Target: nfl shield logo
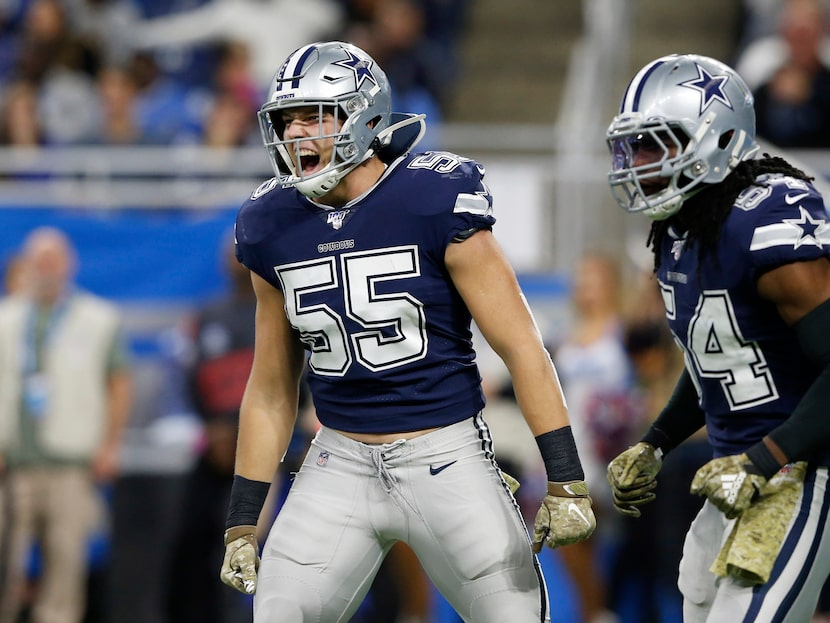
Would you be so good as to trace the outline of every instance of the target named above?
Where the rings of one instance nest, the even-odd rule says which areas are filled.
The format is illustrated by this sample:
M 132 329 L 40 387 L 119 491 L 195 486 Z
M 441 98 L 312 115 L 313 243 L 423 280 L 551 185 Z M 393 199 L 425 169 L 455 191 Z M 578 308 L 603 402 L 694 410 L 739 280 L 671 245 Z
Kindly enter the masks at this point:
M 323 467 L 327 464 L 330 454 L 329 452 L 325 451 L 321 451 L 318 456 L 316 461 L 317 465 Z

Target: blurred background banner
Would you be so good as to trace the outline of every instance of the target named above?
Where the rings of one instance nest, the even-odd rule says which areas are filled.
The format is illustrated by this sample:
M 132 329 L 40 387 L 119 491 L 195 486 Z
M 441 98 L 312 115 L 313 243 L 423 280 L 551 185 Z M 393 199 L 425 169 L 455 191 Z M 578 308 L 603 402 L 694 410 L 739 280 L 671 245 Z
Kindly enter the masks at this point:
M 191 304 L 200 302 L 224 292 L 227 286 L 227 277 L 217 257 L 220 240 L 232 227 L 238 206 L 208 210 L 148 210 L 139 208 L 108 211 L 46 207 L 4 208 L 0 220 L 0 257 L 4 264 L 18 252 L 20 244 L 29 231 L 46 224 L 62 230 L 74 241 L 78 252 L 79 265 L 78 284 L 94 293 L 124 304 L 146 303 Z

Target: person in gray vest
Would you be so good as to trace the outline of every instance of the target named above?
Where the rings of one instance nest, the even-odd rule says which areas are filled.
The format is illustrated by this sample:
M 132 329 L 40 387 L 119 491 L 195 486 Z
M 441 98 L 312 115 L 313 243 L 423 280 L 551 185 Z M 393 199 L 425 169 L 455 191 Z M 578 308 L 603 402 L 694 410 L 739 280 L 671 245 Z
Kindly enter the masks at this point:
M 23 245 L 25 280 L 20 293 L 0 300 L 0 467 L 6 479 L 6 507 L 0 519 L 4 580 L 0 586 L 0 623 L 14 623 L 23 605 L 27 554 L 36 539 L 41 545 L 43 563 L 33 604 L 29 604 L 33 623 L 78 623 L 84 618 L 89 536 L 103 513 L 97 484 L 111 480 L 117 471 L 120 440 L 132 402 L 132 385 L 128 356 L 121 335 L 119 311 L 112 304 L 77 288 L 73 282 L 77 259 L 69 239 L 58 229 L 43 226 L 30 233 Z

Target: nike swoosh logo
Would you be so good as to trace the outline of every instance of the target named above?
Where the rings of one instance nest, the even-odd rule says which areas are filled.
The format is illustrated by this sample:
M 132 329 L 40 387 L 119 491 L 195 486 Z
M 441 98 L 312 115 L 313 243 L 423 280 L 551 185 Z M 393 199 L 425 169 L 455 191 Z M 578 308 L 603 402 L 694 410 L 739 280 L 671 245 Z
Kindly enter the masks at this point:
M 452 465 L 458 461 L 453 461 L 437 467 L 430 465 L 429 471 L 431 475 L 436 475 Z
M 792 205 L 797 203 L 809 195 L 808 191 L 803 193 L 801 193 L 794 195 L 786 194 L 784 198 L 786 203 L 789 205 Z
M 581 520 L 585 522 L 585 524 L 590 526 L 590 522 L 588 519 L 575 503 L 569 503 L 568 510 L 569 514 L 574 514 L 578 516 Z

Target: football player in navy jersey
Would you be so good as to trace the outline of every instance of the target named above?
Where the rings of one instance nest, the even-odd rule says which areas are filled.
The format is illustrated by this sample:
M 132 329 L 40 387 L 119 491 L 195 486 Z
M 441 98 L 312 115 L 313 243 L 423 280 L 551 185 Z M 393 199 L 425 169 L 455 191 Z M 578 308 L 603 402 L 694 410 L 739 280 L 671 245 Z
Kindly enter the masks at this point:
M 679 575 L 685 623 L 802 622 L 809 621 L 830 568 L 830 495 L 827 488 L 830 451 L 830 229 L 823 199 L 808 176 L 779 157 L 758 154 L 752 95 L 740 76 L 717 60 L 697 55 L 670 55 L 647 64 L 631 81 L 606 135 L 613 158 L 608 182 L 622 208 L 653 218 L 649 240 L 670 326 L 685 355 L 686 366 L 668 403 L 640 442 L 620 454 L 609 464 L 608 475 L 617 508 L 624 514 L 640 516 L 640 507 L 651 500 L 663 456 L 704 425 L 715 456 L 696 473 L 690 491 L 704 497 L 703 506 L 687 533 Z
M 587 539 L 596 525 L 563 398 L 552 363 L 512 270 L 492 233 L 492 198 L 484 182 L 484 167 L 469 159 L 446 152 L 409 153 L 424 131 L 423 115 L 391 113 L 390 86 L 381 68 L 362 50 L 345 42 L 310 43 L 290 55 L 277 73 L 258 120 L 277 176 L 260 186 L 241 207 L 236 222 L 237 258 L 250 269 L 257 297 L 255 356 L 241 410 L 235 476 L 225 534 L 226 553 L 221 573 L 223 581 L 254 596 L 256 622 L 347 621 L 360 604 L 390 546 L 401 540 L 411 546 L 432 581 L 466 622 L 549 621 L 548 597 L 534 552 Z M 491 437 L 482 414 L 484 403 L 470 329 L 472 319 L 511 372 L 519 405 L 537 441 L 548 472 L 549 485 L 529 536 L 507 481 L 496 465 Z M 288 444 L 297 411 L 298 385 L 304 365 L 320 427 L 259 557 L 254 530 L 269 484 Z

